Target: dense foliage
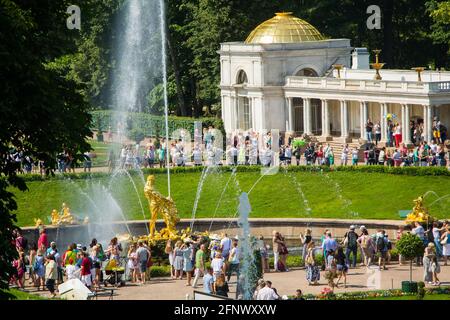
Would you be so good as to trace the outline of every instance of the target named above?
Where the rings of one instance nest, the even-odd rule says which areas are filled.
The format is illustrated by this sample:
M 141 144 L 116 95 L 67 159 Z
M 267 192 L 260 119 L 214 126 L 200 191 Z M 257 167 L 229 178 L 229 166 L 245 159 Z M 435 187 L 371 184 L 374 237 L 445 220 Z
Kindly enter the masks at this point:
M 371 50 L 377 48 L 382 49 L 381 60 L 387 64 L 386 68 L 409 68 L 420 66 L 435 68 L 450 67 L 449 54 L 450 1 L 434 0 L 323 0 L 279 1 L 257 0 L 175 0 L 166 2 L 167 26 L 167 53 L 169 66 L 168 73 L 168 93 L 171 113 L 180 116 L 201 116 L 205 113 L 220 114 L 220 64 L 218 52 L 221 42 L 243 41 L 253 28 L 279 11 L 291 11 L 297 16 L 309 22 L 328 38 L 350 38 L 354 47 L 366 46 Z M 106 98 L 112 94 L 111 78 L 116 66 L 114 54 L 114 46 L 120 34 L 120 28 L 116 28 L 118 19 L 124 14 L 125 6 L 130 1 L 118 0 L 86 0 L 79 4 L 83 13 L 83 26 L 80 38 L 76 39 L 77 52 L 65 60 L 70 70 L 70 77 L 88 86 L 83 92 L 87 101 L 97 108 L 108 109 L 110 101 Z M 157 85 L 144 94 L 148 103 L 146 111 L 156 114 L 162 114 L 162 85 Z M 381 29 L 368 30 L 366 23 L 370 15 L 366 12 L 369 5 L 378 5 L 381 9 L 382 22 Z
M 0 88 L 0 240 L 0 288 L 7 288 L 9 279 L 13 270 L 11 262 L 17 255 L 15 248 L 11 246 L 12 232 L 16 218 L 12 212 L 17 208 L 13 193 L 7 191 L 8 186 L 13 186 L 22 191 L 26 190 L 26 185 L 22 178 L 15 173 L 20 166 L 20 162 L 8 161 L 7 157 L 10 152 L 20 152 L 34 159 L 39 159 L 51 164 L 56 154 L 66 148 L 73 153 L 90 149 L 85 137 L 92 135 L 87 125 L 91 120 L 82 93 L 82 84 L 65 76 L 67 71 L 64 66 L 54 61 L 74 50 L 74 39 L 77 35 L 76 31 L 72 32 L 66 28 L 66 9 L 70 5 L 69 1 L 50 1 L 26 0 L 20 1 L 0 0 L 0 80 L 2 84 Z

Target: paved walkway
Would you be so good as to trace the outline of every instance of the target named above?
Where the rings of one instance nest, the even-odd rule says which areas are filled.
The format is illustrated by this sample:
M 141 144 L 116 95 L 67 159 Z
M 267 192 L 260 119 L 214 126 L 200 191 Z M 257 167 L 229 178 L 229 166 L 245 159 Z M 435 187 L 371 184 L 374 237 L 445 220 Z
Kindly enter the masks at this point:
M 361 267 L 354 269 L 350 269 L 347 278 L 347 288 L 340 287 L 334 290 L 336 293 L 360 291 L 383 289 L 396 289 L 401 288 L 401 281 L 409 280 L 409 266 L 399 266 L 396 264 L 388 266 L 388 270 L 380 271 L 375 267 L 368 270 Z M 125 286 L 117 289 L 114 299 L 125 300 L 185 300 L 188 294 L 192 299 L 193 293 L 193 288 L 186 286 L 186 280 L 174 280 L 166 278 L 156 278 L 142 286 L 129 283 Z M 327 282 L 324 278 L 324 272 L 321 272 L 321 279 L 318 286 L 308 286 L 305 276 L 305 270 L 301 269 L 296 269 L 288 272 L 278 273 L 273 272 L 265 274 L 264 279 L 272 281 L 273 285 L 277 290 L 280 295 L 291 295 L 295 293 L 296 289 L 300 289 L 306 294 L 317 294 L 325 287 L 327 287 Z M 442 285 L 450 285 L 450 266 L 441 266 L 441 272 L 439 275 Z M 413 281 L 421 281 L 423 276 L 423 268 L 413 266 Z M 233 276 L 230 283 L 230 290 L 229 297 L 235 298 L 236 286 L 236 277 Z M 29 291 L 48 296 L 48 292 L 37 292 L 35 288 L 28 287 Z M 202 291 L 201 285 L 197 290 Z M 428 283 L 426 287 L 431 287 Z

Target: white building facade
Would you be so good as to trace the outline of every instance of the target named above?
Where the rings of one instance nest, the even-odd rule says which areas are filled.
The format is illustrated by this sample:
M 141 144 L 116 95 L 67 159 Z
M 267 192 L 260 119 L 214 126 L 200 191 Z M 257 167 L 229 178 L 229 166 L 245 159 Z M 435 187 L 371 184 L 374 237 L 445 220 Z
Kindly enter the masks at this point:
M 438 117 L 442 124 L 450 125 L 450 72 L 427 71 L 421 72 L 421 82 L 415 70 L 380 70 L 382 80 L 374 80 L 375 70 L 369 68 L 369 54 L 366 48 L 352 48 L 349 39 L 326 39 L 310 24 L 287 13 L 277 13 L 275 17 L 264 22 L 251 33 L 245 42 L 222 43 L 220 48 L 222 117 L 227 133 L 250 130 L 261 132 L 265 130 L 277 129 L 281 132 L 299 135 L 304 133 L 329 141 L 333 140 L 346 142 L 365 138 L 365 122 L 370 118 L 373 123 L 379 122 L 382 129 L 382 141 L 386 141 L 386 117 L 389 113 L 395 115 L 395 121 L 401 124 L 403 128 L 408 128 L 410 120 L 423 121 L 425 140 L 429 142 L 432 137 L 432 122 L 434 117 Z M 403 142 L 411 143 L 410 130 L 404 130 Z M 341 65 L 343 69 L 339 70 L 332 65 Z

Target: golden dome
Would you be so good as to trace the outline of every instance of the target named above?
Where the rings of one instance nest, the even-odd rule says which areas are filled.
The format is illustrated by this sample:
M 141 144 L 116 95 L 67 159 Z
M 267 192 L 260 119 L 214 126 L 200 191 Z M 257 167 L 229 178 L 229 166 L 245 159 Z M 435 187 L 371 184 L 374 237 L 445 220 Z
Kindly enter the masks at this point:
M 259 43 L 263 44 L 276 43 L 296 43 L 308 41 L 317 41 L 324 40 L 324 38 L 316 28 L 307 22 L 299 18 L 293 16 L 291 12 L 284 12 L 282 13 L 275 13 L 276 16 L 262 23 L 252 31 L 245 41 L 248 44 L 254 44 Z

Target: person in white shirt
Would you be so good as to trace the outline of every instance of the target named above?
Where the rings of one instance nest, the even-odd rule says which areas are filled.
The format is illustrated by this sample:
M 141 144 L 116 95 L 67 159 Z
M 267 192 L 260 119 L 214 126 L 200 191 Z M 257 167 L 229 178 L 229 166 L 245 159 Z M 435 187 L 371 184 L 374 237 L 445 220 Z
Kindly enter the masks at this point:
M 232 163 L 233 165 L 237 165 L 238 155 L 238 149 L 233 145 L 230 150 L 231 157 L 232 159 Z
M 347 166 L 345 165 L 347 165 L 349 149 L 348 144 L 345 144 L 343 147 L 342 151 L 341 160 L 341 165 Z
M 121 169 L 124 169 L 125 168 L 125 164 L 127 155 L 127 150 L 126 146 L 123 146 L 121 150 L 120 160 L 121 162 Z
M 199 147 L 195 147 L 193 151 L 193 155 L 194 165 L 197 166 L 201 166 L 202 164 L 202 153 Z
M 279 297 L 275 292 L 273 289 L 268 286 L 267 286 L 266 282 L 262 283 L 261 284 L 261 289 L 259 289 L 257 295 L 256 300 L 278 300 L 279 298 Z
M 216 253 L 214 260 L 213 258 L 211 262 L 211 267 L 213 270 L 214 282 L 216 278 L 216 277 L 222 273 L 223 271 L 224 261 L 220 252 Z
M 80 272 L 76 270 L 76 266 L 71 264 L 68 264 L 65 268 L 66 276 L 67 274 L 67 279 L 69 280 L 77 278 L 79 278 L 80 274 Z
M 286 164 L 289 165 L 291 164 L 292 156 L 292 149 L 290 145 L 288 145 L 285 150 L 285 156 Z

